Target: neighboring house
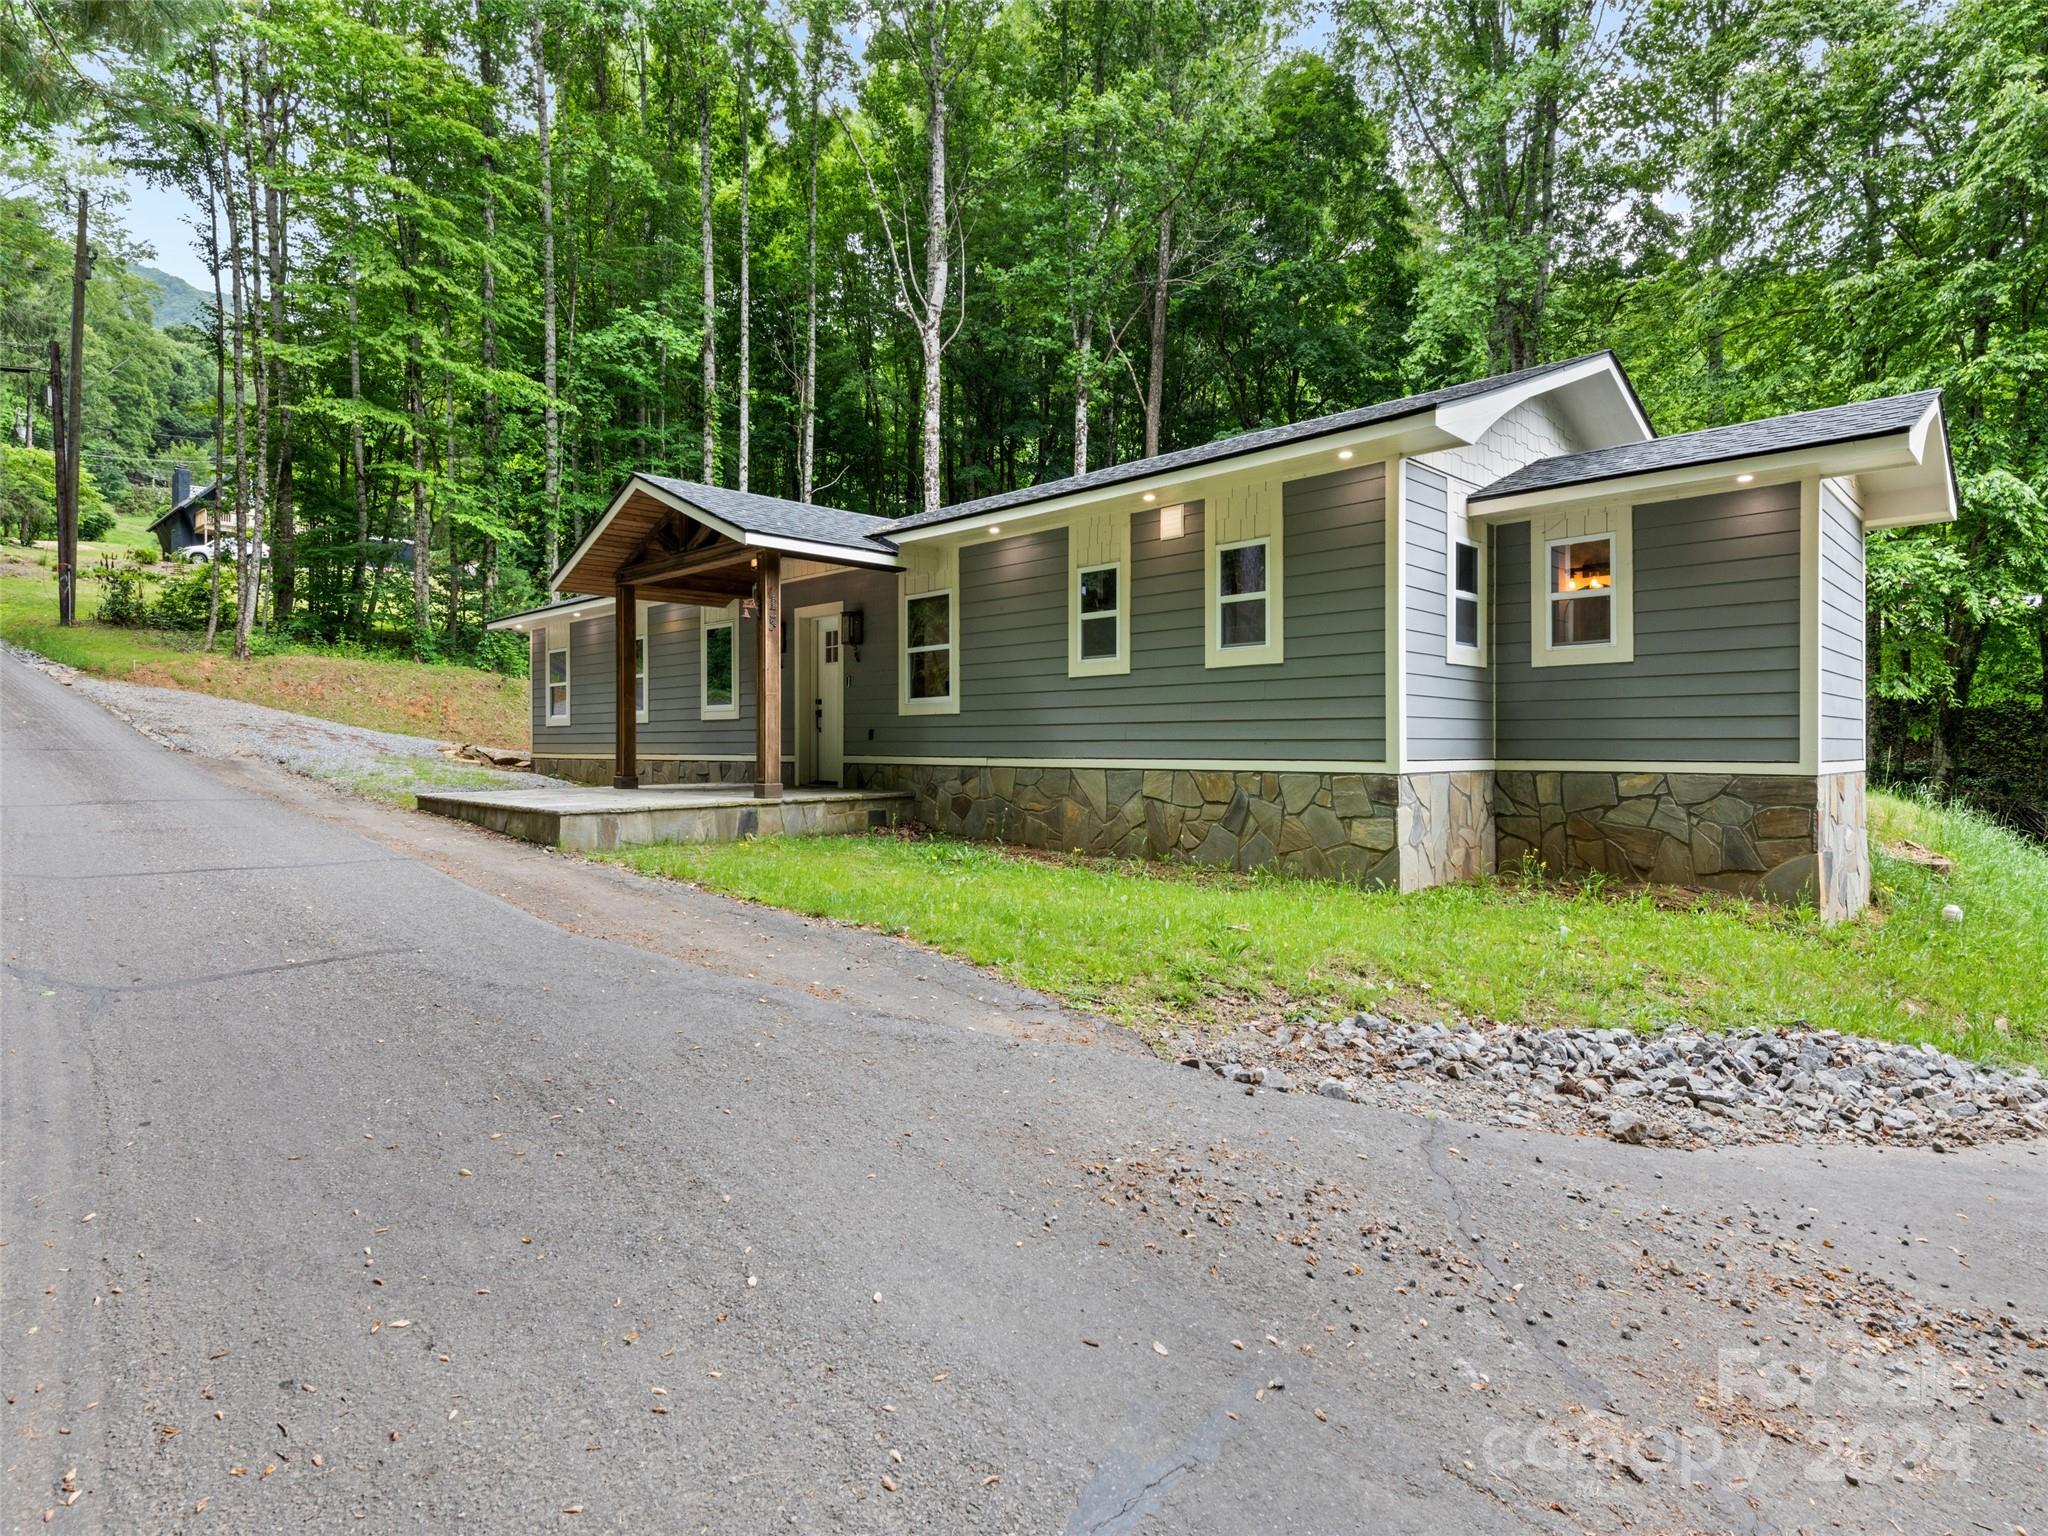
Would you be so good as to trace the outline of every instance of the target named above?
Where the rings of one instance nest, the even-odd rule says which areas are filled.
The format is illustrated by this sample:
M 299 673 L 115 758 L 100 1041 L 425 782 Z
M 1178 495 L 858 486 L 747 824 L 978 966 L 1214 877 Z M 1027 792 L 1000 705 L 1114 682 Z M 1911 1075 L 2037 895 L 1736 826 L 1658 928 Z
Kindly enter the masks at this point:
M 179 549 L 203 542 L 210 536 L 212 510 L 217 501 L 217 485 L 212 483 L 193 489 L 189 470 L 181 466 L 174 469 L 170 508 L 150 525 L 148 531 L 156 536 L 164 555 L 172 555 Z
M 1816 902 L 1831 917 L 1864 906 L 1864 530 L 1954 517 L 1953 477 L 1938 393 L 1928 392 L 1656 439 L 1617 360 L 1604 353 L 1161 455 L 909 517 L 886 519 L 636 474 L 555 577 L 554 591 L 593 594 L 493 623 L 532 634 L 533 754 L 541 772 L 622 784 L 719 781 L 778 796 L 784 780 L 913 790 L 920 818 L 943 831 L 1102 854 L 1173 856 L 1420 888 L 1522 863 Z

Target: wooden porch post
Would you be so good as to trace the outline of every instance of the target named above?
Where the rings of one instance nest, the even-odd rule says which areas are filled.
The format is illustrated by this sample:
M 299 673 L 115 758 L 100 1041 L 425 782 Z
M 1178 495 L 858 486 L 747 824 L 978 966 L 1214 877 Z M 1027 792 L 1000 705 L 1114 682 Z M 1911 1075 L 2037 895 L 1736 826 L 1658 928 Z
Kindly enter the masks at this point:
M 637 789 L 637 726 L 636 693 L 637 607 L 634 588 L 630 583 L 616 586 L 614 607 L 616 647 L 615 726 L 615 759 L 614 788 Z
M 756 769 L 754 792 L 757 799 L 779 799 L 782 794 L 781 716 L 782 708 L 781 647 L 782 623 L 779 554 L 764 549 L 758 557 L 758 576 Z

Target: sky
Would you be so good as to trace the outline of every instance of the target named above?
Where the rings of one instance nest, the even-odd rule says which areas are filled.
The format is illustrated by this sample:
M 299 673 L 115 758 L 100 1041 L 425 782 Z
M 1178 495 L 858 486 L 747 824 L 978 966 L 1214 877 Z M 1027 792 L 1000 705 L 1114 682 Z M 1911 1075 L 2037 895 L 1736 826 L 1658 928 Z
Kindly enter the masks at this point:
M 212 293 L 212 276 L 193 246 L 192 219 L 203 218 L 203 211 L 179 190 L 155 186 L 131 172 L 124 180 L 128 201 L 118 212 L 118 220 L 137 242 L 150 246 L 156 251 L 149 264 L 183 279 L 205 293 Z

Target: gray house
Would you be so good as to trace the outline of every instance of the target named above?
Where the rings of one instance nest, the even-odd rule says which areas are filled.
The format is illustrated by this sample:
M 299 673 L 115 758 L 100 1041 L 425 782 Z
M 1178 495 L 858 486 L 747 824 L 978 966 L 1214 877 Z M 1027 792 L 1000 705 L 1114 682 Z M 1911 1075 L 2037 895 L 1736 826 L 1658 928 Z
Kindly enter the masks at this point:
M 1420 888 L 1523 863 L 1815 902 L 1832 917 L 1864 906 L 1864 530 L 1954 517 L 1954 485 L 1938 392 L 1920 393 L 1658 439 L 1617 361 L 1606 352 L 1191 448 L 903 518 L 887 519 L 637 474 L 555 576 L 557 593 L 589 593 L 493 624 L 532 635 L 533 755 L 542 772 L 615 785 L 723 783 L 772 800 L 786 783 L 909 790 L 921 819 L 946 832 L 1124 856 L 1170 856 Z

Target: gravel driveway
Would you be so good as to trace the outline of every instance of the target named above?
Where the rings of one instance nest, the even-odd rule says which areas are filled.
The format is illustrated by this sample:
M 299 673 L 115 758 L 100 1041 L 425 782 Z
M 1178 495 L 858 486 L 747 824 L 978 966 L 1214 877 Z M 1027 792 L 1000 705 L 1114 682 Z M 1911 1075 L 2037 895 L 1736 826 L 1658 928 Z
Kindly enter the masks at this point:
M 562 781 L 529 772 L 509 772 L 449 758 L 436 740 L 351 726 L 214 695 L 100 678 L 51 661 L 18 647 L 7 646 L 8 654 L 73 689 L 168 748 L 211 758 L 262 758 L 307 776 L 332 782 L 383 799 L 397 799 L 424 790 L 459 788 L 561 788 Z

